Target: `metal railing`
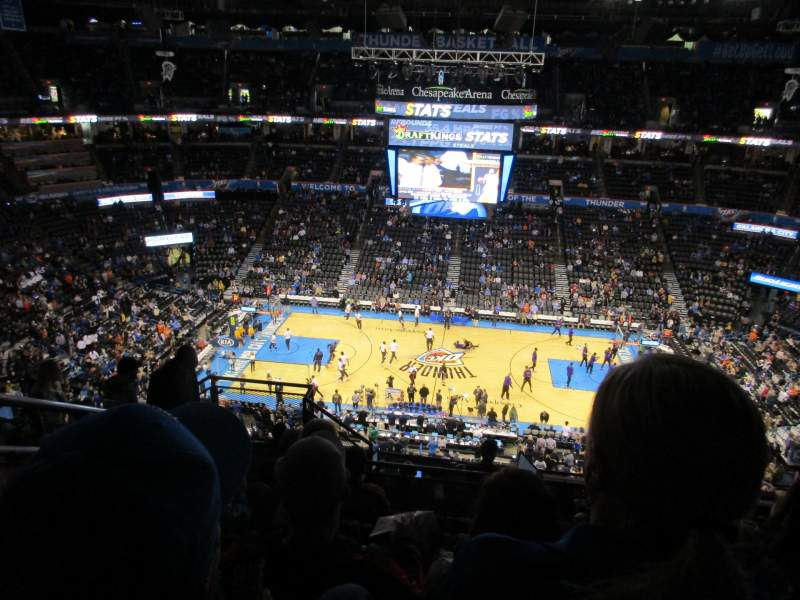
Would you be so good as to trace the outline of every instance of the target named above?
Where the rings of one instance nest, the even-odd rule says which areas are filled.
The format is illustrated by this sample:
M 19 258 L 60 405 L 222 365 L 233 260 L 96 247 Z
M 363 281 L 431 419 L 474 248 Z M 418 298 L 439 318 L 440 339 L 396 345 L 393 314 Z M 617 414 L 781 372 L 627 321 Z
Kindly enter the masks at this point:
M 0 408 L 11 408 L 10 414 L 0 413 L 0 456 L 19 456 L 30 455 L 36 451 L 43 436 L 86 415 L 102 412 L 104 409 L 92 406 L 40 399 L 9 394 L 0 394 Z

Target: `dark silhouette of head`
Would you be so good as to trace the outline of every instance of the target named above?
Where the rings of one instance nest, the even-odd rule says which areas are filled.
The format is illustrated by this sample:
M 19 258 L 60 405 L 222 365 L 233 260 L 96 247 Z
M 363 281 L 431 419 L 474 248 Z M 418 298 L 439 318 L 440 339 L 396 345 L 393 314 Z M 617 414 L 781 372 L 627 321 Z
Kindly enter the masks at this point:
M 276 465 L 276 479 L 282 508 L 288 518 L 291 539 L 298 543 L 324 543 L 330 541 L 338 530 L 340 512 L 347 485 L 347 477 L 344 461 L 344 453 L 331 442 L 318 435 L 313 434 L 294 443 Z
M 608 374 L 597 392 L 590 418 L 586 470 L 586 481 L 600 514 L 608 507 L 616 507 L 630 525 L 651 527 L 667 537 L 680 540 L 691 528 L 723 526 L 741 517 L 755 502 L 767 460 L 767 448 L 763 423 L 753 402 L 737 383 L 712 367 L 685 357 L 660 354 L 646 357 L 622 366 Z
M 218 550 L 218 533 L 221 504 L 217 468 L 205 447 L 176 419 L 159 409 L 139 404 L 127 404 L 96 415 L 88 416 L 46 438 L 32 462 L 13 476 L 0 497 L 0 529 L 4 538 L 0 548 L 0 574 L 6 598 L 101 597 L 109 598 L 202 597 Z
M 176 363 L 185 368 L 194 370 L 197 367 L 198 363 L 197 353 L 194 347 L 189 344 L 181 345 L 176 352 L 174 359 Z
M 118 375 L 127 379 L 135 379 L 136 376 L 140 367 L 140 362 L 132 356 L 124 356 L 117 362 L 116 371 Z
M 559 535 L 558 516 L 554 499 L 550 496 L 540 478 L 533 472 L 515 468 L 505 468 L 487 476 L 482 485 L 478 498 L 472 530 L 473 535 L 484 533 L 496 533 L 533 541 L 554 541 Z M 509 503 L 509 498 L 514 498 L 513 502 Z

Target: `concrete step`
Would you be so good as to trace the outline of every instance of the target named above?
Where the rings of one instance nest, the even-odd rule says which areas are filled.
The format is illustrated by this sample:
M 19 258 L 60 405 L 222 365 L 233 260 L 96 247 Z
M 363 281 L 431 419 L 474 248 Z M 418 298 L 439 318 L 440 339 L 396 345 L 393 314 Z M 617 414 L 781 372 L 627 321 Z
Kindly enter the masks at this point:
M 337 284 L 337 289 L 341 295 L 346 294 L 350 286 L 350 282 L 355 272 L 356 267 L 360 258 L 360 251 L 355 249 L 351 250 L 350 258 L 344 265 Z

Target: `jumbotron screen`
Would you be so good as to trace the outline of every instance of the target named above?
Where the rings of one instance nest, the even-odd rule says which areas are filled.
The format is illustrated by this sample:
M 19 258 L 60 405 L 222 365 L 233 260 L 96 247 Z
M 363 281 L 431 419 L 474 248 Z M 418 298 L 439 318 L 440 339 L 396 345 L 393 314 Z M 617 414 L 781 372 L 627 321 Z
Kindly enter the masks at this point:
M 448 150 L 414 148 L 400 148 L 398 152 L 398 195 L 400 199 L 410 200 L 411 207 L 436 203 L 448 203 L 451 209 L 466 216 L 470 213 L 486 213 L 479 204 L 496 204 L 498 200 L 501 168 L 501 154 L 480 151 Z

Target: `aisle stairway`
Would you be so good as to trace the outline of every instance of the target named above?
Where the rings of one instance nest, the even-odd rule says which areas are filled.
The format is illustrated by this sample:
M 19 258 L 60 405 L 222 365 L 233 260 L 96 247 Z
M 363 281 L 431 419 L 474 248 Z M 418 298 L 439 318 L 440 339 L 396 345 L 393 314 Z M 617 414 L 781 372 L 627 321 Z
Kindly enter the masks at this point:
M 567 276 L 566 265 L 562 262 L 558 262 L 554 265 L 555 273 L 555 296 L 567 302 L 569 301 L 569 281 Z
M 563 216 L 557 215 L 555 219 L 558 249 L 554 263 L 555 286 L 554 287 L 555 296 L 563 301 L 566 308 L 570 306 L 569 280 L 567 274 L 565 256 L 565 248 L 563 232 Z
M 338 282 L 337 289 L 342 296 L 346 294 L 350 286 L 350 284 L 355 272 L 355 267 L 358 263 L 360 255 L 360 251 L 356 249 L 352 249 L 350 254 L 350 258 L 345 264 L 340 275 Z
M 457 288 L 460 280 L 461 264 L 461 257 L 454 255 L 449 258 L 448 269 L 446 280 L 449 285 L 454 288 Z
M 678 313 L 683 321 L 688 318 L 688 309 L 678 281 L 673 270 L 665 268 L 663 274 L 663 278 L 667 285 L 668 292 L 673 296 L 673 307 Z
M 255 242 L 251 248 L 248 254 L 242 262 L 235 277 L 236 284 L 241 287 L 256 259 L 263 249 L 263 242 Z

